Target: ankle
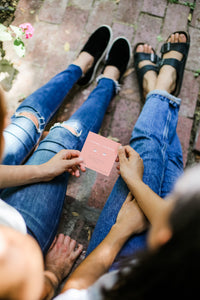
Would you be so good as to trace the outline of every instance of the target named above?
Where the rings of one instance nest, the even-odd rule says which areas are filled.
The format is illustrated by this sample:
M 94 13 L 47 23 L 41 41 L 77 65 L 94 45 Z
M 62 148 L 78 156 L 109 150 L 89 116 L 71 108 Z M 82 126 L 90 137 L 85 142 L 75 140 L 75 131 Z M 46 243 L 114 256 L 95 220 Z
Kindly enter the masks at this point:
M 79 66 L 82 70 L 82 71 L 84 74 L 91 68 L 94 61 L 94 57 L 88 53 L 86 52 L 81 52 L 78 57 L 77 57 L 73 63 L 75 65 Z
M 111 79 L 115 81 L 118 81 L 120 76 L 120 71 L 114 66 L 106 66 L 106 67 L 103 73 L 103 76 L 107 78 Z
M 164 66 L 161 70 L 158 77 L 155 87 L 155 89 L 160 90 L 167 91 L 165 92 L 172 93 L 175 88 L 176 82 L 176 72 L 174 68 L 170 66 Z M 166 69 L 168 70 L 165 70 Z

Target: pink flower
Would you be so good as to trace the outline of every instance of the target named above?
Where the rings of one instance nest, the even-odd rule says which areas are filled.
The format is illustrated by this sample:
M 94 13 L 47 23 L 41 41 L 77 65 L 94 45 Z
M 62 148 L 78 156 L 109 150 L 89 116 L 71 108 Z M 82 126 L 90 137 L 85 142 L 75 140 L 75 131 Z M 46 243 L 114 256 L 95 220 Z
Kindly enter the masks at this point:
M 26 36 L 26 39 L 28 39 L 32 37 L 34 32 L 34 30 L 33 26 L 29 23 L 22 23 L 24 24 L 20 24 L 19 27 L 22 29 Z

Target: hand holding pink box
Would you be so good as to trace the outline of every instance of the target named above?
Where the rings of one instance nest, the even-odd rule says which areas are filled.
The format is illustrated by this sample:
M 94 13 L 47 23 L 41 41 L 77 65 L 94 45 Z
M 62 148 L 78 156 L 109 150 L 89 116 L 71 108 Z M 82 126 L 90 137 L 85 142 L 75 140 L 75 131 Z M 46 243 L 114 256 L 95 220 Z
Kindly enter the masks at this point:
M 104 175 L 109 176 L 114 163 L 117 156 L 118 150 L 120 143 L 115 142 L 107 138 L 101 136 L 92 132 L 89 132 L 88 136 L 82 149 L 81 154 L 82 159 L 83 157 L 85 167 L 86 167 Z

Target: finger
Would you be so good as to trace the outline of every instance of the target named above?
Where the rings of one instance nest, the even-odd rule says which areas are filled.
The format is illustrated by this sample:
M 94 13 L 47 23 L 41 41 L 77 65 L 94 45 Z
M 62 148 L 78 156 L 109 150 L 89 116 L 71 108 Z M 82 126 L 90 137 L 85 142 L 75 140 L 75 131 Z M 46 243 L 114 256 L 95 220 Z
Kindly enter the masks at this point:
M 74 175 L 76 176 L 74 177 L 80 177 L 80 172 L 77 168 Z
M 71 239 L 67 234 L 64 238 L 64 241 L 63 242 L 66 247 L 69 247 Z
M 52 250 L 52 249 L 56 243 L 57 239 L 57 236 L 56 236 L 53 241 L 48 251 Z
M 66 160 L 66 168 L 69 168 L 70 167 L 74 170 L 73 168 L 81 164 L 82 162 L 83 164 L 83 159 L 79 157 L 75 158 L 73 158 L 69 160 Z
M 69 152 L 71 156 L 76 157 L 76 156 L 80 156 L 80 153 L 82 153 L 78 150 L 70 149 L 66 150 Z
M 80 163 L 79 167 L 82 172 L 85 172 L 86 170 L 85 165 L 84 167 L 83 163 Z
M 127 156 L 129 157 L 138 156 L 139 155 L 131 146 L 127 145 L 126 147 L 125 145 L 125 151 Z
M 76 150 L 75 150 L 71 149 L 73 150 L 62 150 L 60 151 L 65 159 L 69 159 L 77 157 L 80 157 L 80 151 Z
M 74 251 L 74 250 L 76 246 L 76 241 L 72 239 L 71 238 L 69 249 L 70 247 L 70 251 Z
M 120 164 L 126 161 L 126 157 L 125 148 L 120 146 L 118 149 L 118 155 Z
M 64 234 L 60 233 L 58 236 L 57 240 L 57 244 L 62 244 L 64 240 Z
M 76 258 L 80 255 L 83 250 L 83 245 L 80 244 L 79 243 L 77 248 L 74 252 L 74 258 Z

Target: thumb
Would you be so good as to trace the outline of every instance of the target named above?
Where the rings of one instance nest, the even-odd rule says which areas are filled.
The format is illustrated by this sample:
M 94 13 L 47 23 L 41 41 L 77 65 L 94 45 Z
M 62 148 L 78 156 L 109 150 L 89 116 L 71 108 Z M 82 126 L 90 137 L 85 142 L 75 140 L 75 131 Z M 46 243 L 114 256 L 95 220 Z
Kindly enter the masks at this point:
M 83 159 L 80 157 L 77 157 L 73 158 L 66 160 L 66 163 L 68 167 L 76 166 L 77 165 L 81 165 L 79 164 L 83 163 Z
M 124 147 L 120 146 L 118 149 L 118 155 L 120 164 L 121 163 L 125 162 L 126 158 L 126 155 Z

